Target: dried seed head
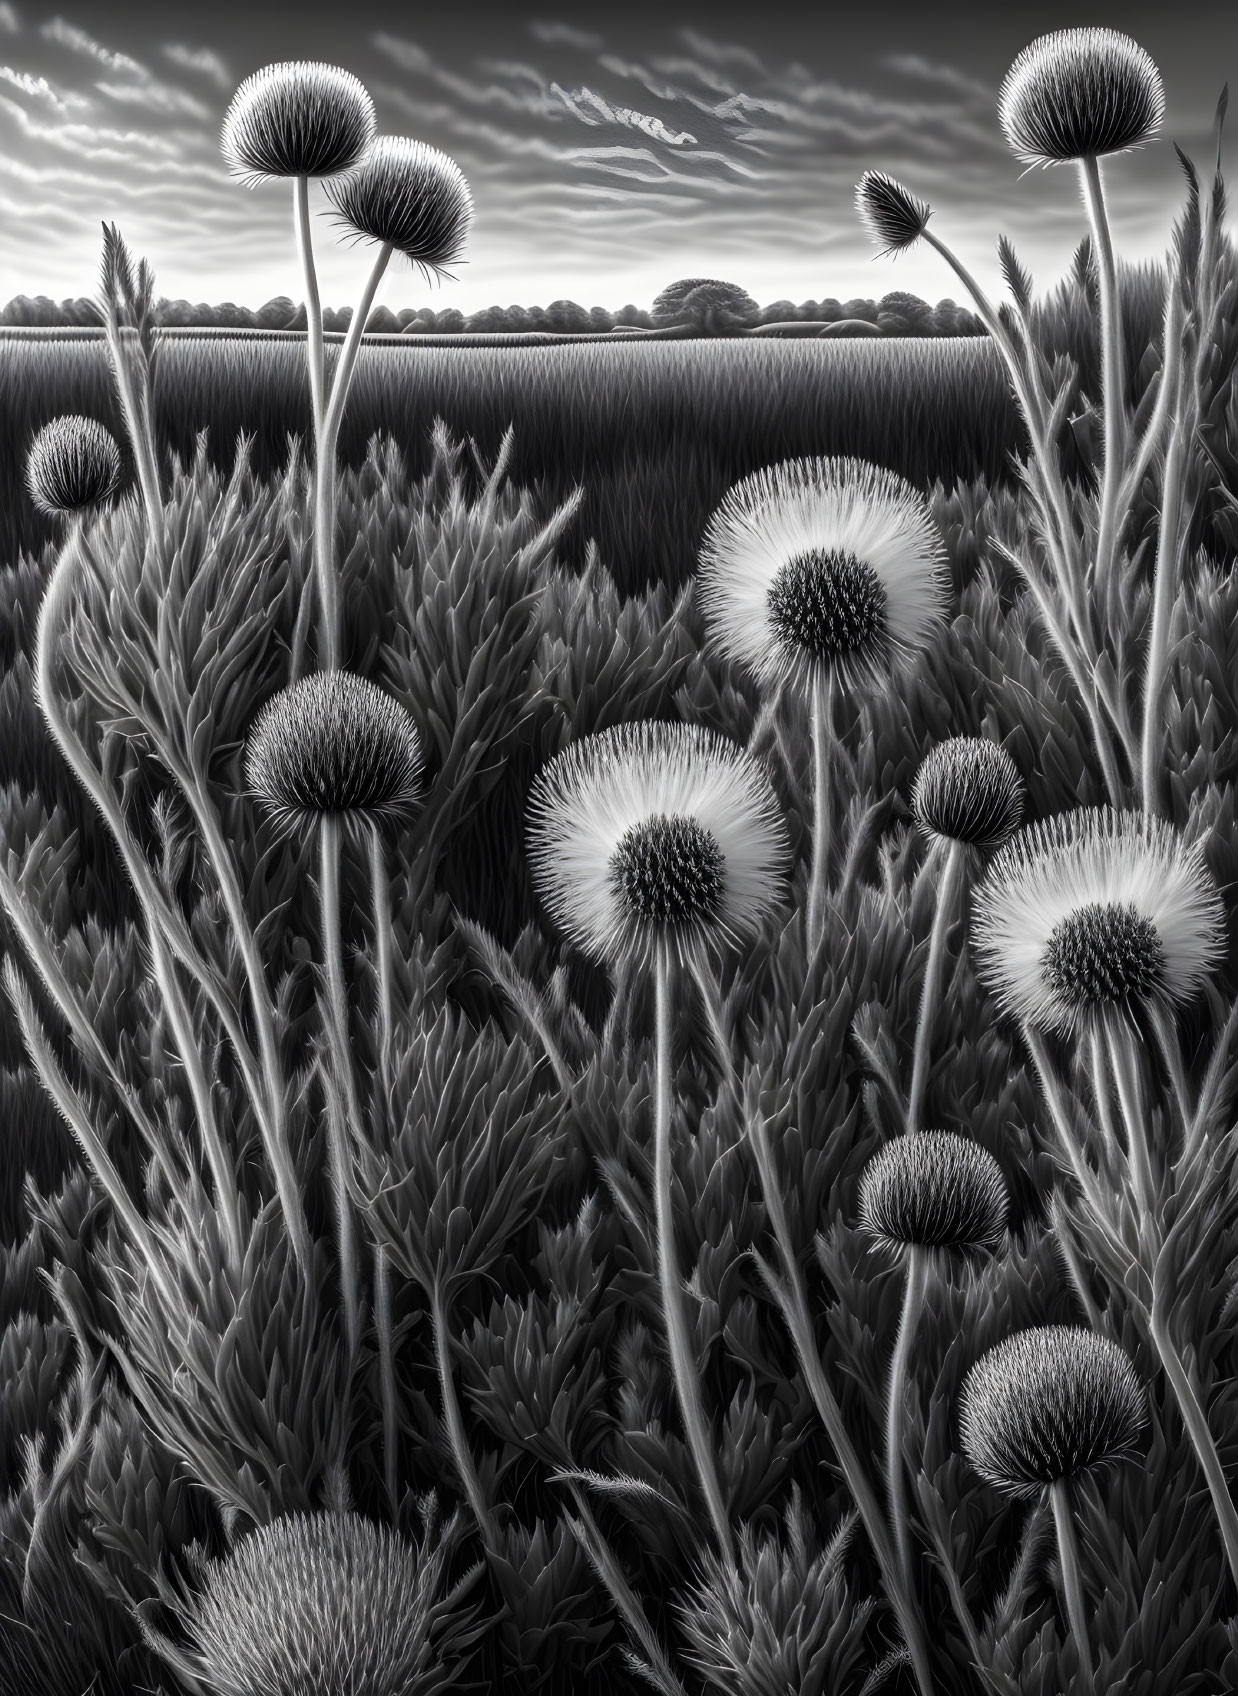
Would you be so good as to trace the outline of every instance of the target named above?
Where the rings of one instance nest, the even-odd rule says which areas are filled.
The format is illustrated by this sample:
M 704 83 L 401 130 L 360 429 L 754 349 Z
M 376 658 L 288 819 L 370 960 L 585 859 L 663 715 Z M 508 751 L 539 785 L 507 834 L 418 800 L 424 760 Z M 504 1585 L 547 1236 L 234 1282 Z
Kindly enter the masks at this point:
M 990 1484 L 1013 1496 L 1031 1499 L 1046 1485 L 1130 1456 L 1135 1450 L 1147 1417 L 1144 1388 L 1129 1357 L 1113 1342 L 1085 1328 L 1059 1325 L 1027 1329 L 1010 1337 L 986 1353 L 971 1369 L 963 1384 L 960 1405 L 960 1435 L 964 1453 L 975 1471 Z
M 828 662 L 883 645 L 886 628 L 886 589 L 873 569 L 850 552 L 816 550 L 790 559 L 780 567 L 768 591 L 770 625 L 785 645 L 800 648 L 817 660 Z
M 922 761 L 912 789 L 911 806 L 916 821 L 929 833 L 989 850 L 999 847 L 1014 833 L 1022 819 L 1025 797 L 1024 783 L 1008 752 L 998 744 L 983 738 L 956 737 L 936 745 Z
M 386 243 L 428 273 L 443 273 L 463 254 L 472 219 L 472 200 L 468 185 L 456 162 L 438 150 L 411 138 L 380 136 L 357 168 L 325 185 L 325 192 L 344 224 L 356 237 Z
M 37 510 L 49 515 L 77 514 L 101 504 L 118 490 L 122 476 L 120 451 L 113 437 L 104 426 L 92 418 L 69 414 L 52 420 L 36 434 L 26 461 L 26 487 Z
M 930 207 L 889 175 L 875 170 L 867 170 L 856 187 L 855 198 L 858 215 L 883 256 L 909 248 L 921 237 L 932 214 Z
M 858 1210 L 861 1227 L 886 1247 L 897 1249 L 907 1246 L 989 1252 L 999 1247 L 1005 1231 L 1009 1202 L 1005 1181 L 994 1157 L 970 1139 L 949 1131 L 929 1130 L 902 1134 L 887 1144 L 868 1162 L 860 1181 Z
M 1142 145 L 1158 132 L 1165 114 L 1164 93 L 1159 71 L 1147 52 L 1129 37 L 1112 29 L 1086 27 L 1053 32 L 1035 40 L 1018 55 L 1002 83 L 998 104 L 999 122 L 1010 148 L 1024 164 L 1045 166 L 1119 152 Z
M 293 61 L 269 65 L 243 80 L 230 102 L 221 132 L 221 150 L 232 174 L 249 187 L 270 179 L 301 176 L 327 178 L 356 166 L 374 140 L 378 124 L 373 101 L 359 78 L 340 68 L 319 62 Z
M 323 815 L 343 816 L 364 822 L 379 822 L 404 816 L 416 806 L 420 788 L 422 757 L 420 738 L 410 715 L 391 695 L 351 672 L 332 671 L 313 674 L 280 691 L 266 703 L 250 732 L 244 762 L 247 786 L 283 829 L 312 824 Z
M 607 963 L 626 957 L 647 965 L 657 948 L 665 945 L 681 957 L 695 956 L 750 937 L 781 899 L 790 846 L 774 791 L 759 761 L 727 739 L 703 728 L 679 723 L 643 722 L 618 726 L 570 745 L 535 777 L 528 805 L 528 858 L 535 886 L 553 919 L 593 956 Z

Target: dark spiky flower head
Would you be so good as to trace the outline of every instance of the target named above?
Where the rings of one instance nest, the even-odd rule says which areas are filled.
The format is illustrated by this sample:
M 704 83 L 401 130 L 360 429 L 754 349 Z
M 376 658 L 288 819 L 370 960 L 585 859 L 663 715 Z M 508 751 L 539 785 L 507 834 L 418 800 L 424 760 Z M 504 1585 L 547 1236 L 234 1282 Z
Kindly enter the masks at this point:
M 954 1132 L 935 1129 L 905 1133 L 888 1142 L 867 1164 L 860 1180 L 858 1213 L 861 1227 L 883 1246 L 895 1250 L 910 1246 L 966 1252 L 996 1250 L 1004 1236 L 1009 1204 L 1006 1184 L 995 1158 L 975 1142 Z
M 856 188 L 855 201 L 859 217 L 878 248 L 878 257 L 908 249 L 921 237 L 932 214 L 930 207 L 888 174 L 871 169 L 864 172 Z
M 221 150 L 232 174 L 249 187 L 273 178 L 305 177 L 328 178 L 357 165 L 374 140 L 378 121 L 371 96 L 356 76 L 338 67 L 320 62 L 292 61 L 267 65 L 241 82 L 228 107 L 221 133 Z
M 444 1692 L 453 1686 L 432 1641 L 443 1562 L 442 1545 L 425 1553 L 390 1530 L 352 1513 L 327 1512 L 284 1516 L 243 1536 L 224 1559 L 206 1561 L 196 1551 L 191 1564 L 202 1584 L 197 1593 L 172 1603 L 189 1644 L 185 1649 L 155 1640 L 182 1673 L 215 1696 L 407 1696 L 408 1691 Z
M 955 737 L 936 745 L 922 761 L 913 785 L 911 805 L 914 818 L 928 833 L 989 851 L 1000 846 L 1015 832 L 1022 820 L 1025 797 L 1024 783 L 1007 750 L 986 738 Z
M 410 714 L 391 695 L 351 671 L 317 672 L 280 691 L 265 704 L 249 734 L 243 763 L 248 787 L 282 829 L 311 824 L 326 814 L 358 822 L 384 822 L 409 814 L 418 800 L 422 763 L 421 741 Z
M 64 415 L 53 420 L 37 432 L 27 457 L 26 472 L 27 489 L 37 510 L 49 515 L 75 515 L 100 505 L 119 489 L 122 473 L 119 448 L 108 430 L 95 419 L 77 415 Z
M 1003 1492 L 1026 1499 L 1034 1498 L 1044 1486 L 1128 1457 L 1135 1452 L 1147 1418 L 1145 1390 L 1129 1357 L 1117 1344 L 1084 1327 L 1055 1325 L 1022 1330 L 989 1351 L 971 1368 L 962 1387 L 959 1418 L 962 1449 L 979 1476 Z
M 416 139 L 384 136 L 379 138 L 356 169 L 324 186 L 344 226 L 359 238 L 386 244 L 428 273 L 444 273 L 463 253 L 473 213 L 470 189 L 459 167 L 445 154 Z
M 1010 148 L 1024 164 L 1045 166 L 1115 153 L 1142 145 L 1155 135 L 1164 119 L 1165 99 L 1159 71 L 1147 52 L 1129 37 L 1112 29 L 1090 27 L 1056 31 L 1037 38 L 1016 57 L 1003 82 L 998 101 L 999 122 Z

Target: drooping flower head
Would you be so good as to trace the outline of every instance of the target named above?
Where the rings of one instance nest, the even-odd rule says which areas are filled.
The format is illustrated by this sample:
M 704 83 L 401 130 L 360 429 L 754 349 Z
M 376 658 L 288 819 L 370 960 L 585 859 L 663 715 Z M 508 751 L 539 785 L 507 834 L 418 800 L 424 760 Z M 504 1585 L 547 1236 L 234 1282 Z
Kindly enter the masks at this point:
M 878 247 L 879 258 L 909 248 L 921 237 L 932 214 L 930 207 L 887 173 L 868 169 L 863 173 L 855 192 L 856 209 L 861 221 Z
M 418 802 L 423 760 L 420 739 L 412 717 L 398 701 L 368 680 L 347 671 L 313 673 L 279 692 L 264 705 L 248 736 L 244 762 L 246 784 L 281 829 L 312 824 L 324 814 L 358 822 L 385 822 L 408 814 Z
M 1145 1391 L 1131 1360 L 1117 1344 L 1084 1327 L 1053 1325 L 1019 1331 L 983 1355 L 964 1379 L 958 1415 L 963 1453 L 978 1474 L 995 1487 L 1018 1498 L 1032 1499 L 1047 1485 L 1131 1456 L 1147 1420 Z
M 358 237 L 388 245 L 428 273 L 443 273 L 463 254 L 472 219 L 472 199 L 466 179 L 454 161 L 438 150 L 410 137 L 379 137 L 357 168 L 325 185 L 325 192 L 345 227 Z
M 305 177 L 327 178 L 356 166 L 374 140 L 378 121 L 371 96 L 356 76 L 338 67 L 319 62 L 293 61 L 267 65 L 242 81 L 230 102 L 221 132 L 221 150 L 232 174 L 249 187 L 274 178 Z
M 986 738 L 955 737 L 936 745 L 922 761 L 913 785 L 910 807 L 918 824 L 930 834 L 990 851 L 1003 844 L 1018 827 L 1024 813 L 1025 785 L 1007 750 Z
M 751 669 L 769 686 L 794 678 L 807 686 L 821 670 L 833 670 L 850 683 L 877 676 L 883 667 L 921 646 L 944 617 L 949 580 L 945 546 L 925 500 L 898 474 L 851 457 L 790 461 L 755 473 L 733 487 L 709 522 L 702 545 L 696 589 L 710 637 L 723 653 Z
M 1194 997 L 1224 952 L 1225 908 L 1198 844 L 1188 845 L 1168 824 L 1133 813 L 1081 808 L 1024 828 L 996 856 L 974 897 L 973 935 L 978 971 L 1008 1013 L 1033 1027 L 1069 1032 L 1082 1021 L 1110 1012 L 1129 1013 L 1145 1002 L 1184 1004 Z
M 997 1249 L 1004 1235 L 1009 1207 L 1008 1189 L 996 1159 L 977 1143 L 954 1132 L 935 1129 L 909 1132 L 893 1138 L 868 1162 L 860 1180 L 858 1213 L 861 1227 L 884 1247 L 895 1249 L 911 1246 L 967 1252 Z
M 685 959 L 750 937 L 779 902 L 789 859 L 789 840 L 773 789 L 759 761 L 728 739 L 705 728 L 679 723 L 646 721 L 608 729 L 573 744 L 548 763 L 535 779 L 528 805 L 528 856 L 535 887 L 555 922 L 587 952 L 606 964 L 627 957 L 647 964 L 660 945 Z
M 443 1565 L 442 1547 L 424 1553 L 389 1529 L 351 1513 L 326 1512 L 283 1516 L 244 1535 L 225 1558 L 209 1561 L 194 1553 L 200 1591 L 173 1604 L 189 1644 L 168 1654 L 176 1666 L 215 1696 L 385 1696 L 403 1696 L 412 1689 L 447 1689 L 447 1674 L 436 1652 L 434 1635 Z
M 1010 148 L 1024 164 L 1045 166 L 1124 151 L 1143 144 L 1155 135 L 1164 119 L 1165 99 L 1159 71 L 1147 52 L 1129 37 L 1109 28 L 1085 27 L 1052 32 L 1036 39 L 1016 57 L 1001 86 L 998 104 L 999 122 Z
M 39 430 L 28 453 L 26 465 L 26 487 L 37 510 L 49 515 L 73 515 L 92 509 L 111 497 L 120 486 L 122 474 L 120 450 L 110 432 L 94 418 L 66 414 L 53 420 Z

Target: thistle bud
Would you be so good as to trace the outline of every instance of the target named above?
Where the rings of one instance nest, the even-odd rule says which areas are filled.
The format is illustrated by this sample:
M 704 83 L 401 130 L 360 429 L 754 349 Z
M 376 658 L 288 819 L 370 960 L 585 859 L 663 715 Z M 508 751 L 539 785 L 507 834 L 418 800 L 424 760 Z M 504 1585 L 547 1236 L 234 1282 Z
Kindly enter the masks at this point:
M 1165 103 L 1160 73 L 1148 53 L 1128 36 L 1112 29 L 1086 27 L 1053 32 L 1036 39 L 1018 55 L 1002 83 L 998 104 L 999 122 L 1010 148 L 1024 164 L 1046 166 L 1119 152 L 1142 145 L 1156 134 L 1164 119 Z
M 913 786 L 911 807 L 918 824 L 931 834 L 986 850 L 996 849 L 1009 839 L 1022 821 L 1025 793 L 1024 783 L 1007 750 L 984 738 L 956 737 L 934 746 L 921 764 Z
M 344 225 L 359 237 L 388 245 L 426 271 L 438 274 L 462 256 L 471 223 L 472 203 L 469 187 L 457 164 L 441 152 L 409 137 L 379 137 L 357 169 L 326 185 L 326 193 Z
M 38 432 L 29 450 L 26 466 L 27 489 L 37 510 L 49 515 L 75 515 L 99 505 L 115 493 L 121 482 L 121 459 L 117 443 L 105 427 L 92 418 L 68 414 L 51 421 Z
M 881 171 L 869 170 L 862 175 L 855 194 L 856 207 L 860 218 L 879 248 L 879 257 L 909 248 L 922 236 L 931 215 L 931 208 L 896 180 Z
M 887 1144 L 868 1162 L 859 1185 L 859 1217 L 861 1226 L 883 1246 L 898 1249 L 911 1246 L 967 1252 L 993 1250 L 1000 1244 L 1005 1231 L 1009 1202 L 1005 1181 L 996 1160 L 978 1144 L 954 1132 L 929 1130 L 900 1135 Z
M 378 123 L 372 99 L 359 79 L 341 68 L 317 62 L 295 61 L 268 65 L 241 82 L 227 110 L 221 134 L 221 150 L 233 175 L 250 187 L 269 179 L 301 176 L 323 178 L 354 168 L 374 140 Z

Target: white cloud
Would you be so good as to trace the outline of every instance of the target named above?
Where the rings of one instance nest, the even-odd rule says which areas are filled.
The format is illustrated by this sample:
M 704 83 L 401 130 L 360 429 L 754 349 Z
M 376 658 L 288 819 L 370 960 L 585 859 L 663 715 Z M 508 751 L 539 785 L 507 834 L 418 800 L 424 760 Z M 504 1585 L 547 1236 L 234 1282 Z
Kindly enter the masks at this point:
M 42 77 L 36 77 L 26 72 L 16 70 L 6 65 L 0 65 L 0 78 L 31 97 L 46 102 L 62 113 L 73 107 L 79 108 L 90 105 L 82 96 L 72 93 L 62 96 Z
M 0 30 L 12 34 L 20 33 L 20 22 L 15 8 L 5 0 L 0 0 Z
M 95 84 L 96 88 L 107 97 L 121 104 L 143 106 L 152 111 L 167 114 L 184 114 L 203 120 L 209 119 L 212 115 L 211 108 L 184 90 L 148 79 L 138 83 L 114 84 L 100 81 Z
M 529 33 L 544 45 L 565 45 L 584 51 L 592 51 L 602 48 L 604 38 L 592 32 L 581 30 L 562 21 L 547 21 L 533 20 L 528 25 Z
M 614 106 L 586 87 L 573 91 L 564 90 L 558 83 L 551 83 L 550 92 L 557 95 L 571 114 L 586 125 L 610 124 L 639 130 L 657 140 L 674 147 L 694 145 L 697 137 L 689 133 L 672 131 L 657 117 L 628 108 Z
M 222 58 L 213 51 L 203 48 L 194 48 L 176 42 L 164 45 L 163 53 L 172 62 L 185 69 L 197 72 L 213 81 L 223 90 L 230 91 L 234 83 Z
M 145 67 L 123 53 L 113 52 L 99 43 L 86 32 L 68 23 L 58 16 L 42 28 L 42 35 L 74 52 L 92 58 L 112 71 L 124 71 L 143 77 L 148 74 Z

